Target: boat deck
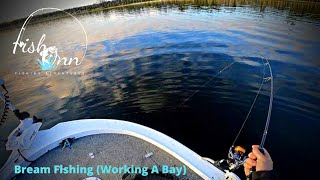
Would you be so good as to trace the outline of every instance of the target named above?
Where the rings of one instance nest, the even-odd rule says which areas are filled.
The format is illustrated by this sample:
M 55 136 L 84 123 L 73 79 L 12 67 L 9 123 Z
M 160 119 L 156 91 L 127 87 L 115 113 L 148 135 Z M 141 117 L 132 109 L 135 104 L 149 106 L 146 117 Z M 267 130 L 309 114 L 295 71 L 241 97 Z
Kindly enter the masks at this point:
M 83 179 L 89 177 L 87 174 L 62 174 L 58 173 L 56 174 L 52 173 L 54 165 L 60 165 L 67 166 L 71 165 L 75 167 L 78 165 L 82 167 L 95 167 L 98 165 L 110 165 L 118 167 L 125 165 L 129 166 L 133 165 L 136 167 L 146 166 L 150 168 L 154 165 L 158 165 L 160 167 L 164 165 L 181 167 L 184 164 L 171 155 L 158 147 L 146 141 L 129 135 L 113 134 L 98 134 L 84 137 L 77 139 L 72 142 L 71 149 L 59 147 L 53 149 L 42 156 L 35 161 L 31 163 L 29 167 L 51 167 L 51 174 L 30 174 L 18 175 L 16 179 L 31 180 L 40 180 L 47 179 L 45 180 L 56 179 Z M 123 175 L 124 174 L 108 174 L 96 175 L 95 170 L 93 170 L 94 174 L 93 176 L 105 180 L 121 180 Z M 181 175 L 176 178 L 178 179 L 189 179 L 196 180 L 203 179 L 187 167 L 186 175 Z M 149 158 L 145 155 L 149 153 L 154 153 Z M 94 157 L 90 156 L 90 153 L 93 153 Z

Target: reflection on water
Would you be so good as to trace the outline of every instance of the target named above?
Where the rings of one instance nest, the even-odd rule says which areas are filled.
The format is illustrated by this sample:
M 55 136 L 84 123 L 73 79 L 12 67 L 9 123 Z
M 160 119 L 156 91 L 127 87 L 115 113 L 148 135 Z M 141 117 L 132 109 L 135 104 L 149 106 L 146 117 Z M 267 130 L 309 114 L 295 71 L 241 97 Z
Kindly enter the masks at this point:
M 128 120 L 149 126 L 173 137 L 200 154 L 216 159 L 224 157 L 252 102 L 261 80 L 262 70 L 260 54 L 268 58 L 273 66 L 275 95 L 273 114 L 267 146 L 273 154 L 274 160 L 283 177 L 288 177 L 289 169 L 296 169 L 299 165 L 293 164 L 289 165 L 285 162 L 316 140 L 316 133 L 320 118 L 318 111 L 320 70 L 318 61 L 320 44 L 320 40 L 316 38 L 320 31 L 316 11 L 315 4 L 298 6 L 310 10 L 304 16 L 295 9 L 297 2 L 279 3 L 264 0 L 257 4 L 250 4 L 251 1 L 236 1 L 236 7 L 232 7 L 234 1 L 171 1 L 129 7 L 77 16 L 87 31 L 89 43 L 86 58 L 81 65 L 61 68 L 57 71 L 81 72 L 85 75 L 23 76 L 14 73 L 24 71 L 39 71 L 33 62 L 34 54 L 12 54 L 12 44 L 15 40 L 19 30 L 7 30 L 0 33 L 2 40 L 0 76 L 6 80 L 12 101 L 20 108 L 45 119 L 44 127 L 48 128 L 62 121 L 87 118 L 110 118 Z M 73 27 L 73 20 L 66 18 L 30 26 L 27 32 L 28 37 L 35 39 L 39 38 L 43 29 L 55 28 L 47 33 L 48 39 L 47 44 L 55 44 L 59 47 L 64 47 L 63 54 L 81 54 L 83 32 Z M 257 102 L 244 134 L 239 143 L 247 145 L 259 142 L 267 111 L 270 86 L 266 83 Z M 234 60 L 240 60 L 202 89 L 194 97 L 181 106 L 182 102 Z M 17 121 L 13 119 L 0 128 L 3 138 L 13 128 Z M 296 146 L 285 157 L 281 152 L 292 146 Z

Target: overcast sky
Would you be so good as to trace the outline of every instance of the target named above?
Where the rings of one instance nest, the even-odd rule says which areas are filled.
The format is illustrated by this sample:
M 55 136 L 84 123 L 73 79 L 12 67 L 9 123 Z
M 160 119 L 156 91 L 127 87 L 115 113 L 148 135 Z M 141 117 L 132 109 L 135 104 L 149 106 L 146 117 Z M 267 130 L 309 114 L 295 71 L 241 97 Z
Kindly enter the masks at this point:
M 18 19 L 29 16 L 31 13 L 38 9 L 47 7 L 63 9 L 66 9 L 74 7 L 78 7 L 86 5 L 88 5 L 99 2 L 101 0 L 4 0 L 4 2 L 1 2 L 0 9 L 0 23 L 13 20 Z

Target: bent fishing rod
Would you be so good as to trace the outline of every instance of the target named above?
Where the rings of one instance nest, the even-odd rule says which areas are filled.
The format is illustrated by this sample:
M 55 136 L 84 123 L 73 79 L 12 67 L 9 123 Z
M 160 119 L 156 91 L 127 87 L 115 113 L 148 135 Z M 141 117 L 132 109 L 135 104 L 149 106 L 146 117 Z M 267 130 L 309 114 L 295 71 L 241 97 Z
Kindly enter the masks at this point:
M 266 61 L 269 68 L 270 73 L 270 77 L 266 78 L 266 81 L 269 81 L 269 79 L 271 84 L 270 91 L 270 95 L 269 106 L 267 118 L 263 135 L 261 142 L 259 146 L 260 149 L 263 149 L 266 139 L 270 123 L 271 115 L 273 100 L 273 75 L 271 66 L 268 60 L 265 58 Z
M 237 135 L 229 149 L 228 157 L 232 159 L 232 151 L 236 142 L 242 131 L 250 115 L 258 97 L 261 91 L 262 87 L 264 83 L 270 81 L 271 88 L 270 89 L 270 95 L 268 111 L 267 118 L 262 137 L 259 147 L 260 152 L 264 154 L 263 150 L 267 135 L 270 123 L 271 117 L 272 108 L 273 100 L 273 75 L 271 66 L 267 58 L 266 59 L 263 55 L 259 54 L 262 57 L 263 71 L 262 79 L 257 93 L 253 102 L 239 131 Z M 200 89 L 207 85 L 214 79 L 223 72 L 230 67 L 236 62 L 240 62 L 236 60 L 229 64 L 221 70 L 214 76 L 211 78 L 192 94 L 183 101 L 178 107 L 180 107 L 185 103 L 192 97 L 197 93 L 201 90 Z M 270 75 L 269 77 L 265 77 L 265 71 L 267 65 L 269 70 Z M 238 164 L 237 168 L 244 164 L 245 160 L 241 161 L 239 161 Z M 254 169 L 251 170 L 254 171 Z
M 270 94 L 268 112 L 266 122 L 263 133 L 261 141 L 259 146 L 259 150 L 263 153 L 264 153 L 263 150 L 267 135 L 270 123 L 271 117 L 272 108 L 273 100 L 273 75 L 271 66 L 267 58 L 260 54 L 260 55 L 264 60 L 266 62 L 263 62 L 264 67 L 262 80 L 258 91 L 254 100 L 246 117 L 239 131 L 230 148 L 231 149 L 233 148 L 246 123 L 249 117 L 257 99 L 260 93 L 262 87 L 264 83 L 270 81 Z M 265 66 L 268 66 L 269 71 L 270 75 L 269 77 L 265 77 Z

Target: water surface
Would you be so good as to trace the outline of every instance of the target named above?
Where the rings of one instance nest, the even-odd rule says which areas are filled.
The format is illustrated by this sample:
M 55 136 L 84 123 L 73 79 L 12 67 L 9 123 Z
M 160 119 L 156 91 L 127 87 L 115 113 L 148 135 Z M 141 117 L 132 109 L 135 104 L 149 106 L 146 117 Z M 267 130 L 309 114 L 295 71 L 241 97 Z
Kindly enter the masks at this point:
M 277 170 L 283 179 L 287 179 L 293 175 L 305 177 L 307 169 L 302 163 L 309 158 L 314 158 L 313 152 L 318 143 L 320 117 L 319 112 L 319 95 L 320 69 L 319 58 L 320 40 L 318 36 L 320 32 L 317 4 L 308 5 L 293 3 L 276 3 L 269 1 L 259 4 L 244 2 L 196 1 L 169 1 L 96 12 L 77 16 L 86 29 L 89 43 L 86 57 L 81 66 L 61 67 L 55 72 L 82 72 L 84 75 L 59 75 L 49 76 L 17 75 L 16 72 L 38 72 L 39 68 L 34 63 L 35 54 L 12 54 L 12 44 L 16 39 L 19 29 L 1 31 L 0 36 L 2 40 L 0 76 L 6 79 L 12 102 L 19 108 L 45 119 L 43 128 L 49 128 L 60 122 L 88 118 L 101 118 L 120 119 L 139 123 L 160 131 L 176 139 L 201 155 L 217 159 L 224 158 L 247 113 L 259 87 L 263 72 L 263 56 L 269 60 L 274 72 L 274 103 L 270 130 L 265 147 L 271 152 Z M 25 36 L 37 41 L 44 30 L 47 34 L 47 44 L 54 44 L 61 47 L 65 56 L 83 53 L 83 32 L 76 28 L 77 24 L 71 17 L 30 25 Z M 266 118 L 270 93 L 270 83 L 265 83 L 259 97 L 238 144 L 248 146 L 259 143 Z M 1 128 L 3 140 L 18 122 L 14 119 L 10 119 Z M 234 61 L 238 61 L 217 76 L 219 71 Z M 196 90 L 200 90 L 191 98 L 185 102 Z

